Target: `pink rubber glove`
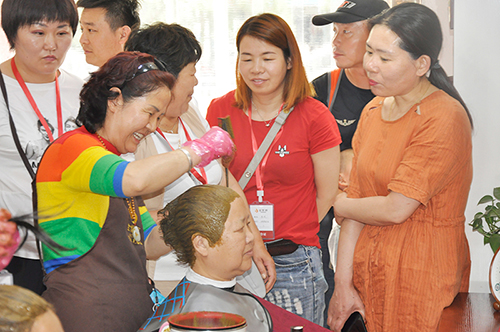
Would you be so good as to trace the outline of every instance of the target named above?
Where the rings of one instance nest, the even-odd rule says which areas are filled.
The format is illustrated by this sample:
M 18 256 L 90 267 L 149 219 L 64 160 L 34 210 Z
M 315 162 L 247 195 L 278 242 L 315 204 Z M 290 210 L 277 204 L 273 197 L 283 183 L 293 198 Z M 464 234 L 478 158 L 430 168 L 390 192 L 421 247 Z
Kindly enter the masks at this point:
M 213 160 L 218 158 L 231 156 L 234 152 L 235 146 L 228 133 L 219 127 L 214 126 L 200 138 L 185 143 L 182 145 L 192 149 L 197 155 L 201 157 L 201 162 L 196 166 L 202 167 L 206 166 Z
M 9 221 L 11 214 L 5 209 L 1 208 L 0 211 L 0 270 L 4 269 L 10 262 L 14 254 L 18 247 L 20 240 L 19 233 L 17 229 L 17 225 L 13 222 Z

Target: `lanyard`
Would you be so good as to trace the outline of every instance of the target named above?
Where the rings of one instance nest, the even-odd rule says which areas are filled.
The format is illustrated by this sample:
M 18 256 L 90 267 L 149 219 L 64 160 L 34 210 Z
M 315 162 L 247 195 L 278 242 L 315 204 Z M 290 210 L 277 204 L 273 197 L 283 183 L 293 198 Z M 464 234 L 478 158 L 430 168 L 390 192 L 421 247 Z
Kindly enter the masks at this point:
M 263 176 L 263 168 L 265 168 L 269 156 L 271 151 L 269 147 L 261 162 L 255 171 L 256 180 L 257 194 L 259 202 L 263 202 L 262 201 L 264 194 L 264 187 L 262 178 Z M 253 128 L 251 113 L 252 114 L 251 104 L 248 109 L 248 116 L 249 122 L 252 141 L 252 147 L 254 156 L 258 152 L 258 147 L 256 139 Z M 273 140 L 273 142 L 279 139 L 282 134 L 282 130 L 280 129 L 276 136 Z M 282 111 L 284 104 L 282 104 L 278 113 L 278 114 Z
M 37 106 L 37 105 L 16 66 L 14 58 L 11 58 L 11 66 L 15 77 L 32 107 L 38 117 L 46 132 L 49 137 L 50 142 L 54 141 L 53 133 L 50 129 L 46 120 L 41 113 Z M 61 136 L 63 132 L 62 116 L 62 112 L 60 92 L 57 74 L 57 72 L 55 77 L 56 97 L 57 120 L 58 130 L 58 136 Z
M 207 184 L 207 176 L 204 167 L 199 167 L 201 174 L 193 167 L 190 171 L 190 173 L 194 175 L 198 181 L 199 181 L 203 184 Z M 179 121 L 183 128 L 186 137 L 188 141 L 192 140 L 181 118 L 179 116 Z M 165 136 L 160 128 L 158 127 L 156 131 L 161 135 L 170 147 L 172 151 L 174 150 L 168 140 Z

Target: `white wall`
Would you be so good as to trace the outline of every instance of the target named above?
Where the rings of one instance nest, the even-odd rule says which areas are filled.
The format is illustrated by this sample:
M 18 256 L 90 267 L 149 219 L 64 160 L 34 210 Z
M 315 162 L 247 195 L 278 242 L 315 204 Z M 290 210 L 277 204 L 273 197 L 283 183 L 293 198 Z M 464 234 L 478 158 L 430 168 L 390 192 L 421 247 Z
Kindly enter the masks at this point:
M 499 41 L 500 23 L 498 16 L 500 9 L 500 2 L 496 0 L 455 0 L 455 84 L 468 106 L 473 116 L 475 129 L 473 135 L 474 176 L 470 193 L 466 214 L 467 220 L 471 220 L 476 212 L 480 209 L 476 204 L 480 198 L 486 194 L 491 194 L 494 187 L 500 186 L 500 131 L 498 127 L 500 123 L 500 112 L 496 103 L 498 99 L 496 93 L 500 93 L 500 82 L 498 78 L 500 73 L 500 45 Z M 472 268 L 470 288 L 470 292 L 489 292 L 488 281 L 489 264 L 493 255 L 489 246 L 483 246 L 483 239 L 481 235 L 471 231 L 471 226 L 466 226 L 472 257 Z

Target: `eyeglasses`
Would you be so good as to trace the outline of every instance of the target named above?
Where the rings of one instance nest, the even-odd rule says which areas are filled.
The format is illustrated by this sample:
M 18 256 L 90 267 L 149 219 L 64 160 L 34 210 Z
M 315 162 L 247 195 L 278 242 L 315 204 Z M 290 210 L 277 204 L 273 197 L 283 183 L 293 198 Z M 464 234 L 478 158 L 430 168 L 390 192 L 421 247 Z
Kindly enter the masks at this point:
M 142 74 L 146 73 L 153 70 L 167 71 L 165 66 L 164 63 L 157 59 L 154 59 L 154 62 L 152 62 L 144 63 L 138 66 L 136 71 L 133 76 L 129 79 L 126 81 L 130 81 L 139 75 Z

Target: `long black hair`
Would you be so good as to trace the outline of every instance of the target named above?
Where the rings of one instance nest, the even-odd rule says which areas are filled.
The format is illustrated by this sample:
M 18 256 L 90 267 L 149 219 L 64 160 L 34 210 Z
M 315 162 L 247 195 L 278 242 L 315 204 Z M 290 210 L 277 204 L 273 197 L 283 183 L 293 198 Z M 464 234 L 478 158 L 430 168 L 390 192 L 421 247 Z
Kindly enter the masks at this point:
M 26 215 L 9 218 L 9 221 L 13 222 L 21 229 L 25 229 L 24 236 L 18 246 L 18 250 L 22 247 L 26 240 L 29 232 L 32 232 L 38 240 L 55 252 L 71 250 L 75 248 L 67 248 L 60 245 L 52 239 L 51 240 L 50 236 L 37 225 L 33 225 L 28 221 L 33 218 L 33 215 L 29 214 Z
M 395 6 L 369 20 L 369 23 L 374 26 L 379 24 L 386 26 L 398 36 L 400 40 L 400 48 L 406 51 L 416 60 L 423 55 L 429 56 L 431 60 L 429 81 L 438 88 L 444 91 L 459 102 L 464 107 L 472 127 L 473 125 L 472 117 L 465 103 L 456 89 L 449 79 L 446 73 L 439 63 L 438 58 L 442 46 L 443 38 L 440 22 L 436 14 L 429 8 L 421 4 L 405 2 Z

